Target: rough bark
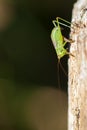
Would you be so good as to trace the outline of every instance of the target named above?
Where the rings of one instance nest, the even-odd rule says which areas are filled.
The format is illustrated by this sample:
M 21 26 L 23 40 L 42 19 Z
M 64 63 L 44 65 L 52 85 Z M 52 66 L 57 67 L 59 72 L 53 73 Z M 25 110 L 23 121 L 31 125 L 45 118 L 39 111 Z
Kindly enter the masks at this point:
M 74 56 L 75 57 L 70 56 L 69 61 L 69 87 L 68 92 L 69 96 L 68 103 L 69 107 L 68 112 L 68 130 L 86 130 L 87 128 L 87 0 L 78 0 L 74 5 L 74 7 L 72 15 L 72 23 L 71 32 L 70 36 L 71 38 L 74 42 L 71 44 L 70 51 Z

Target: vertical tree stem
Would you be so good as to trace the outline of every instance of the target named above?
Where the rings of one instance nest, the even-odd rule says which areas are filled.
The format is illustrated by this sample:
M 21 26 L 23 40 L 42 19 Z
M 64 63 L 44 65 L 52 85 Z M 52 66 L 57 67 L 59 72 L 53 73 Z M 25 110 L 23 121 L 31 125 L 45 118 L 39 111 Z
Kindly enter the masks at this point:
M 86 130 L 87 128 L 87 0 L 79 0 L 75 3 L 72 15 L 72 22 L 71 33 L 70 35 L 71 39 L 75 42 L 71 43 L 70 51 L 74 56 L 75 57 L 70 56 L 69 61 L 69 79 L 68 86 L 69 84 L 68 93 L 69 97 L 68 102 L 69 107 L 68 112 L 68 130 Z

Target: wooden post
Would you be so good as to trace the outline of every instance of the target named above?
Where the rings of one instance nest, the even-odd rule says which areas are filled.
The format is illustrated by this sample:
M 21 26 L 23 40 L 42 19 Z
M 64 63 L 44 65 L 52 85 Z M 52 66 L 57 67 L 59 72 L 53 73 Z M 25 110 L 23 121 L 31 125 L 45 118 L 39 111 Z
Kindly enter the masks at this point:
M 72 16 L 72 22 L 71 33 L 70 35 L 71 39 L 75 42 L 71 43 L 70 51 L 74 56 L 75 57 L 70 56 L 69 61 L 69 79 L 68 86 L 69 84 L 68 93 L 69 98 L 68 101 L 68 107 L 69 105 L 68 114 L 68 130 L 87 130 L 87 0 L 78 0 L 74 5 Z

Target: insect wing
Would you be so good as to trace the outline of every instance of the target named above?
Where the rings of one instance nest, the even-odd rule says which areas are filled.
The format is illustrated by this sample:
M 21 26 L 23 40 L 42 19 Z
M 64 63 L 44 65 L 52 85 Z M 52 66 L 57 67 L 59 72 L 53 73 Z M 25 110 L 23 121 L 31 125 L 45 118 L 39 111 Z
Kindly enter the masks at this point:
M 51 33 L 51 37 L 53 45 L 56 51 L 56 54 L 59 47 L 60 49 L 63 45 L 63 38 L 60 27 L 58 26 L 56 27 L 54 27 Z

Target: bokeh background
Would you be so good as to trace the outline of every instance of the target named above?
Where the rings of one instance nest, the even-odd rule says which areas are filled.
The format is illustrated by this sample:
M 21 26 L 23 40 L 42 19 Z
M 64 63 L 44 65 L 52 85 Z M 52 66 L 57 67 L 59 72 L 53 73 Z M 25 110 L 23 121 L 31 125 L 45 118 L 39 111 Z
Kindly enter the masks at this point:
M 53 27 L 52 20 L 59 16 L 69 21 L 71 20 L 71 16 L 73 5 L 75 0 L 68 1 L 60 0 L 43 0 L 45 1 L 39 0 L 0 0 L 0 103 L 1 101 L 0 110 L 0 126 L 2 130 L 8 130 L 6 129 L 17 130 L 23 129 L 36 130 L 49 130 L 53 129 L 58 130 L 66 130 L 67 128 L 67 88 L 67 77 L 61 69 L 61 66 L 58 73 L 58 62 L 56 54 L 50 38 L 50 34 Z M 66 55 L 61 61 L 61 62 L 67 74 L 67 61 L 68 57 Z M 69 29 L 65 28 L 64 27 L 63 32 L 64 36 L 68 37 Z M 59 84 L 61 87 L 61 92 L 59 89 Z M 58 78 L 60 79 L 60 83 L 58 82 Z

